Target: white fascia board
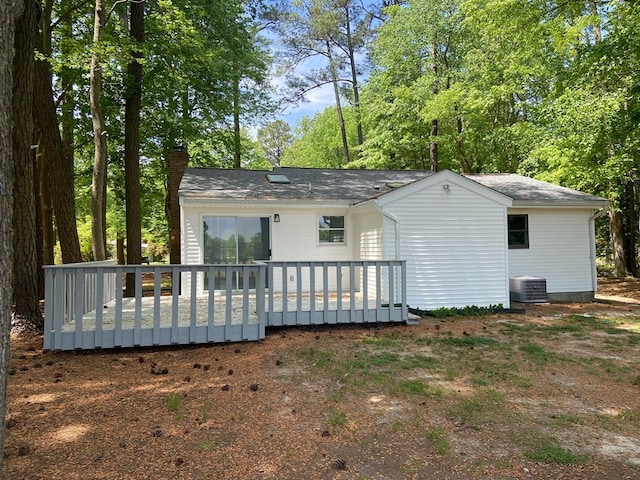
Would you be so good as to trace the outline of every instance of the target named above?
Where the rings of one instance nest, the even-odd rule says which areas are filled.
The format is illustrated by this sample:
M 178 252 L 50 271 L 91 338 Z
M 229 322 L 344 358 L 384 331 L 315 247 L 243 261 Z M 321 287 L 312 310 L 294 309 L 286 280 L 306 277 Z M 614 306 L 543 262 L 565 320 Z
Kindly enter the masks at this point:
M 375 207 L 375 203 L 377 199 L 372 199 L 374 200 L 369 200 L 355 204 L 349 205 L 349 212 L 356 214 L 361 213 L 365 213 L 368 211 L 377 211 L 377 208 Z
M 419 180 L 393 191 L 381 195 L 377 200 L 379 205 L 383 206 L 402 198 L 413 194 L 418 191 L 428 188 L 440 183 L 445 182 L 470 191 L 497 203 L 511 208 L 513 202 L 512 198 L 496 191 L 479 183 L 457 174 L 449 170 L 443 170 L 433 175 Z
M 610 203 L 606 200 L 596 200 L 574 201 L 547 201 L 539 200 L 535 201 L 529 200 L 514 200 L 512 206 L 514 208 L 545 208 L 554 209 L 558 208 L 589 209 L 594 209 L 607 208 Z

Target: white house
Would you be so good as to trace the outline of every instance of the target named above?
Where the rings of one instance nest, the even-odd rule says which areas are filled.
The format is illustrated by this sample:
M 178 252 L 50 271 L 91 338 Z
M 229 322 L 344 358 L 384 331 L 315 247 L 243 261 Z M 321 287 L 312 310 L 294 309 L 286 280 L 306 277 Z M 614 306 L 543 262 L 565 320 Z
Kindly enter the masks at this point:
M 607 205 L 607 201 L 595 196 L 513 174 L 461 175 L 452 172 L 348 170 L 277 168 L 272 171 L 228 170 L 205 168 L 187 168 L 180 183 L 179 198 L 181 217 L 181 257 L 184 264 L 241 263 L 266 261 L 407 260 L 407 300 L 411 307 L 428 310 L 443 307 L 510 305 L 509 277 L 530 276 L 544 278 L 550 300 L 589 300 L 596 290 L 594 219 Z

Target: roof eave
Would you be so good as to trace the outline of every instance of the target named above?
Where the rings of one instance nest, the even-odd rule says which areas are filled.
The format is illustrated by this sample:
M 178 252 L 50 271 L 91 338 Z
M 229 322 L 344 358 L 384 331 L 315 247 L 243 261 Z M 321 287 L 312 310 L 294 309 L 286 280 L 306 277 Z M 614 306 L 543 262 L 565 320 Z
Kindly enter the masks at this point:
M 591 209 L 604 208 L 608 207 L 609 203 L 607 200 L 602 199 L 600 200 L 577 200 L 573 201 L 551 200 L 513 200 L 512 208 L 529 208 L 533 207 L 544 208 L 589 208 Z
M 330 199 L 254 199 L 232 198 L 213 198 L 208 196 L 192 195 L 181 195 L 179 198 L 181 206 L 229 207 L 228 206 L 240 207 L 299 208 L 323 206 L 325 208 L 348 208 L 353 203 L 352 200 Z

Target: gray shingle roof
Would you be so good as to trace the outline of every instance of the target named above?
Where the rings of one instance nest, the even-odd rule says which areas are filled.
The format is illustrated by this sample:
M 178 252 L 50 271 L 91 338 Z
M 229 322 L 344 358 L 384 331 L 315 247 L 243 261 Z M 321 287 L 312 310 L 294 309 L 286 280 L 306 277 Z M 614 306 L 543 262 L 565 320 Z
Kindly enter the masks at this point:
M 180 185 L 179 194 L 184 197 L 232 201 L 242 200 L 271 201 L 283 200 L 317 202 L 344 202 L 348 204 L 355 204 L 377 197 L 394 189 L 433 175 L 431 171 L 345 170 L 300 168 L 276 168 L 272 172 L 253 170 L 236 170 L 205 168 L 187 168 Z M 606 200 L 595 196 L 515 174 L 478 174 L 465 176 L 476 182 L 512 198 L 515 206 L 522 205 L 586 206 L 601 207 L 606 205 Z M 289 178 L 290 184 L 270 183 L 266 177 L 266 173 L 283 174 Z
M 178 194 L 187 197 L 198 197 L 225 200 L 297 200 L 320 201 L 342 201 L 352 204 L 368 200 L 391 190 L 390 184 L 407 184 L 431 175 L 432 172 L 408 171 L 344 170 L 300 168 L 276 168 L 271 172 L 252 170 L 226 170 L 206 168 L 189 168 L 185 171 Z M 290 180 L 290 184 L 269 183 L 266 178 L 267 173 L 286 175 Z
M 523 205 L 548 204 L 559 206 L 577 206 L 586 204 L 601 208 L 608 202 L 603 198 L 568 188 L 515 174 L 478 174 L 464 176 L 512 198 L 514 202 L 513 206 Z

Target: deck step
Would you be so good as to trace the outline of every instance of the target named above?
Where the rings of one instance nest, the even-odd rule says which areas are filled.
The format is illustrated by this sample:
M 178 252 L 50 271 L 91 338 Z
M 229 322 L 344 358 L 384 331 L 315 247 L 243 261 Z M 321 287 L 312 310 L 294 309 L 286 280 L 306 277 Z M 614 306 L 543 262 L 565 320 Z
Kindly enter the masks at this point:
M 418 325 L 420 321 L 421 317 L 417 315 L 410 313 L 409 312 L 408 317 L 406 323 L 408 325 Z

